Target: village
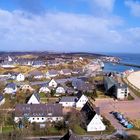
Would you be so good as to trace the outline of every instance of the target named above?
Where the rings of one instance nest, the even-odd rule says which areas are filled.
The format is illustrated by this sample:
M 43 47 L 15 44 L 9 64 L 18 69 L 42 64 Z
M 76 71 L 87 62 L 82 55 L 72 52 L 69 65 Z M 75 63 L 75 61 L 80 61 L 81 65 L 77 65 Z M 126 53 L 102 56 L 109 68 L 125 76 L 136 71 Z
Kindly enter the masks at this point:
M 0 99 L 0 111 L 1 125 L 0 123 L 1 132 L 9 132 L 13 130 L 24 130 L 24 135 L 32 136 L 33 135 L 37 136 L 48 135 L 64 135 L 67 131 L 72 135 L 84 135 L 113 134 L 117 130 L 128 130 L 136 127 L 133 122 L 139 118 L 138 112 L 135 107 L 135 112 L 126 112 L 125 104 L 133 103 L 135 96 L 125 81 L 125 77 L 134 71 L 129 70 L 122 73 L 106 73 L 103 71 L 104 65 L 103 61 L 104 57 L 93 58 L 84 56 L 56 55 L 50 54 L 47 56 L 27 55 L 15 56 L 1 56 L 0 61 L 0 92 L 1 90 Z M 139 103 L 135 101 L 134 107 Z M 121 104 L 122 108 L 118 105 Z

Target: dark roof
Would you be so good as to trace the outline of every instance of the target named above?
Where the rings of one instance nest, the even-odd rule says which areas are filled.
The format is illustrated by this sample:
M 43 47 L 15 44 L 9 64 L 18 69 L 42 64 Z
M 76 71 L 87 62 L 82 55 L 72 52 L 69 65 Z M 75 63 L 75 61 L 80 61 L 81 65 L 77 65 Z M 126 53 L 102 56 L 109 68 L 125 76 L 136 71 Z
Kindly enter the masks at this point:
M 59 140 L 82 140 L 82 138 L 81 138 L 75 134 L 70 130 Z
M 0 103 L 4 98 L 3 94 L 0 94 Z
M 104 80 L 104 82 L 106 90 L 107 91 L 113 87 L 114 86 L 118 88 L 127 88 L 127 85 L 125 84 L 121 84 L 116 81 L 111 77 L 105 77 Z
M 76 96 L 77 96 L 78 99 L 80 99 L 82 95 L 83 95 L 81 91 L 79 91 Z
M 17 106 L 16 104 L 15 111 L 15 116 L 18 117 L 61 117 L 63 116 L 62 109 L 62 105 L 60 104 L 18 104 Z
M 114 87 L 116 83 L 117 84 L 115 80 L 111 77 L 105 77 L 104 80 L 106 91 L 113 87 L 113 85 Z
M 32 65 L 45 65 L 45 62 L 37 60 L 35 60 Z
M 40 71 L 36 70 L 34 71 L 29 72 L 30 75 L 33 76 L 39 76 L 44 74 Z
M 81 110 L 82 113 L 85 119 L 87 125 L 88 125 L 97 113 L 96 112 L 95 108 L 93 108 L 93 107 L 88 101 Z M 99 112 L 98 113 L 99 115 Z
M 7 88 L 11 88 L 15 90 L 16 88 L 16 84 L 14 83 L 8 83 L 6 87 Z
M 47 72 L 51 75 L 57 75 L 58 73 L 58 71 L 56 70 L 50 70 Z
M 71 97 L 62 97 L 60 101 L 61 102 L 76 102 L 77 98 L 78 97 L 73 97 L 75 96 Z

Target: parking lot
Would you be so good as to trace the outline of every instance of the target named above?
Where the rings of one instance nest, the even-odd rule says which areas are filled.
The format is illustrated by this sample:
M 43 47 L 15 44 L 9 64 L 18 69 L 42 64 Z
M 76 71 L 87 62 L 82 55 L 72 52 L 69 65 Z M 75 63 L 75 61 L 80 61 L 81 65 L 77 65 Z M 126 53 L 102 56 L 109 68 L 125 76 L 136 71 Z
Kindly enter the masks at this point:
M 111 123 L 116 129 L 125 129 L 114 117 L 112 114 L 110 114 L 111 111 L 120 112 L 126 117 L 131 120 L 140 119 L 140 110 L 139 108 L 140 104 L 140 100 L 126 101 L 114 101 L 114 100 L 110 98 L 111 99 L 97 99 L 94 103 L 95 105 L 100 107 L 100 109 L 101 115 L 105 116 Z

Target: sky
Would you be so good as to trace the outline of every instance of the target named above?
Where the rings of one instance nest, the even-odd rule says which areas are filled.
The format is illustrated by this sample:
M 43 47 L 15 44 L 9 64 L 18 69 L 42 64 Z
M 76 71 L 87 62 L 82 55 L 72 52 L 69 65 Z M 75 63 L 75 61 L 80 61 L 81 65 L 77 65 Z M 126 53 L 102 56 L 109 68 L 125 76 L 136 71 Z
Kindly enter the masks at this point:
M 140 0 L 0 0 L 0 51 L 36 51 L 71 52 L 113 52 L 140 53 Z

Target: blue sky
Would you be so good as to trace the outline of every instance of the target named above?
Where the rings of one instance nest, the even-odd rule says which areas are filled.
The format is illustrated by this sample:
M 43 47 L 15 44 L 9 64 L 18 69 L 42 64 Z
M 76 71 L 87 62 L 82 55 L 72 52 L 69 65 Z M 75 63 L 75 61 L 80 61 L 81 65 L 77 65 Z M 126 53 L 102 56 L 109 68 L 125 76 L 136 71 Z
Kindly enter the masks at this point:
M 0 0 L 0 51 L 53 51 L 70 52 L 75 51 L 90 52 L 119 52 L 140 53 L 140 0 L 69 0 L 71 1 L 63 0 Z

